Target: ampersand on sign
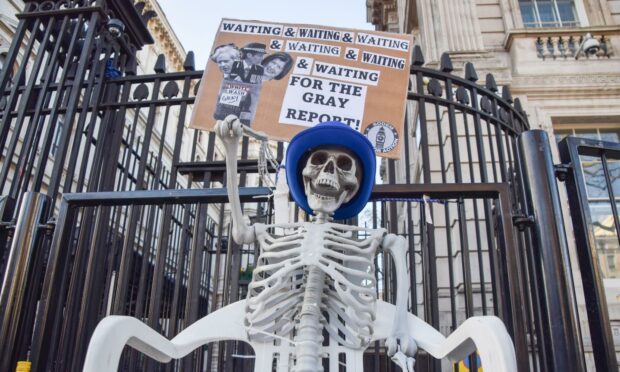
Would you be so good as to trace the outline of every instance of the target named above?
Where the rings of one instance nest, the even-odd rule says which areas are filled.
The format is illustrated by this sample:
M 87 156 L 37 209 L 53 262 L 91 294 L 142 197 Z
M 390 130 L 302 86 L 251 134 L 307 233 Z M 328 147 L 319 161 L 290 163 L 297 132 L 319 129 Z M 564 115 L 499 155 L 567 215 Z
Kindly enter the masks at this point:
M 308 68 L 308 64 L 306 60 L 304 59 L 299 59 L 301 60 L 297 63 L 297 67 L 301 69 L 306 69 Z
M 353 41 L 352 36 L 352 34 L 347 32 L 343 34 L 343 39 L 341 39 L 345 42 L 347 42 L 349 43 Z
M 294 37 L 295 35 L 295 29 L 291 27 L 287 28 L 284 35 L 287 37 Z
M 347 51 L 345 57 L 346 59 L 351 60 L 357 60 L 358 56 L 357 51 L 356 49 L 347 49 Z
M 278 40 L 272 40 L 271 44 L 270 45 L 270 49 L 276 50 L 280 50 L 282 46 L 280 41 Z

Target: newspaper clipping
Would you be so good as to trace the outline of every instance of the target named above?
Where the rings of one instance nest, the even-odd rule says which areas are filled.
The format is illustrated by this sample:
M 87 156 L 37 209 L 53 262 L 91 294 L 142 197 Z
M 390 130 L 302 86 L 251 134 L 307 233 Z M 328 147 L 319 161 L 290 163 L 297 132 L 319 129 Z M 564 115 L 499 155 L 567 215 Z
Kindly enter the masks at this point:
M 237 115 L 244 124 L 265 133 L 272 139 L 287 141 L 299 131 L 325 121 L 340 121 L 366 135 L 374 146 L 377 155 L 392 158 L 398 158 L 403 128 L 412 41 L 411 36 L 380 32 L 355 30 L 309 25 L 272 23 L 224 19 L 221 23 L 198 93 L 190 126 L 199 129 L 212 129 L 216 122 L 231 114 Z

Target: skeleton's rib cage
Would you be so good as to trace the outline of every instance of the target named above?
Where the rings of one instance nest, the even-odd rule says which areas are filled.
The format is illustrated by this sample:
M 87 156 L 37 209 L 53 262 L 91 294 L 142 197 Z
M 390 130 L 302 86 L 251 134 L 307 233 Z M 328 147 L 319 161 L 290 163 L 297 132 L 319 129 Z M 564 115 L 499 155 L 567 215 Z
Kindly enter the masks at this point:
M 374 269 L 374 255 L 386 231 L 382 229 L 368 231 L 359 227 L 328 223 L 322 224 L 301 223 L 286 225 L 254 225 L 261 253 L 249 287 L 245 322 L 251 339 L 269 339 L 270 335 L 291 338 L 302 303 L 308 267 L 316 267 L 326 274 L 321 300 L 321 310 L 333 317 L 329 323 L 323 316 L 322 322 L 332 338 L 342 345 L 357 349 L 364 347 L 368 344 L 373 332 L 371 325 L 375 318 L 375 304 L 376 298 Z M 291 231 L 289 234 L 276 235 L 274 231 Z M 363 234 L 363 239 L 357 236 Z

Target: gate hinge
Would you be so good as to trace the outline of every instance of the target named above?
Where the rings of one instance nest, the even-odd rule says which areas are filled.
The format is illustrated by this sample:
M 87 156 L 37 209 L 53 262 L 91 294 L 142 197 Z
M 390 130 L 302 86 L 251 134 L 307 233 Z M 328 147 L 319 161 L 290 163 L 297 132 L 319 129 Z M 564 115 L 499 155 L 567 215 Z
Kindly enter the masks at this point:
M 0 222 L 0 229 L 5 229 L 11 231 L 15 229 L 16 221 L 14 220 L 10 221 L 4 221 Z
M 569 171 L 571 170 L 572 166 L 573 165 L 567 164 L 555 164 L 554 167 L 555 176 L 557 177 L 559 181 L 563 182 L 567 179 Z
M 40 224 L 38 227 L 44 230 L 46 235 L 52 235 L 54 231 L 56 226 L 56 222 L 53 218 L 49 220 L 44 224 Z
M 513 215 L 513 223 L 519 230 L 520 231 L 524 231 L 526 227 L 532 226 L 535 222 L 535 220 L 534 216 L 519 215 L 515 215 L 514 217 Z

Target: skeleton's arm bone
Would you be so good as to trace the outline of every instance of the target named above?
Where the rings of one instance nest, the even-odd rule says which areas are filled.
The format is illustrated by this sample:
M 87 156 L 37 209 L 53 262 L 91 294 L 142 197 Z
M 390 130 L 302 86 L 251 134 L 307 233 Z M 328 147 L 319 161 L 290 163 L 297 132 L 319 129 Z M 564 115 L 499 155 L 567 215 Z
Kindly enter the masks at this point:
M 407 302 L 409 290 L 409 284 L 406 261 L 407 247 L 407 242 L 404 237 L 393 234 L 386 234 L 381 243 L 382 248 L 388 251 L 392 257 L 396 269 L 397 287 L 394 323 L 392 329 L 392 336 L 398 339 L 401 343 L 402 351 L 409 356 L 414 356 L 417 350 L 417 346 L 411 337 L 407 323 L 408 319 Z M 396 351 L 389 347 L 388 353 L 391 355 Z
M 233 238 L 237 244 L 246 244 L 254 242 L 256 238 L 254 227 L 247 224 L 243 215 L 239 196 L 237 174 L 237 151 L 239 144 L 239 140 L 243 132 L 243 125 L 236 116 L 230 115 L 226 119 L 217 122 L 215 129 L 216 134 L 222 141 L 225 147 L 227 188 L 233 223 L 232 232 Z

